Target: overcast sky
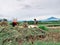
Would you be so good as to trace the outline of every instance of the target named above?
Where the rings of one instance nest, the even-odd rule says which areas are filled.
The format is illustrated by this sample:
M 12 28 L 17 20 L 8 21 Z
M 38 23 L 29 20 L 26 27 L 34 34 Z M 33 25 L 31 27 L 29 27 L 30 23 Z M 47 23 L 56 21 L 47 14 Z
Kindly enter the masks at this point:
M 20 20 L 30 20 L 36 18 L 38 20 L 45 19 L 52 16 L 59 18 L 60 18 L 60 0 L 0 0 L 0 18 L 3 18 L 1 17 L 9 19 L 18 18 Z

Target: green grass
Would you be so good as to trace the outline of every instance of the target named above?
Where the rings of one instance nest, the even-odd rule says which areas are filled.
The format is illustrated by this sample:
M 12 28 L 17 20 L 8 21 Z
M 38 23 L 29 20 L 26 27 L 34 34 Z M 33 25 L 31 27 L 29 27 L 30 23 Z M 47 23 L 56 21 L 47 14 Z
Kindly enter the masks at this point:
M 22 44 L 25 45 L 60 45 L 59 41 L 58 43 L 50 42 L 46 42 L 42 41 L 44 42 L 40 41 L 36 41 L 32 44 L 31 42 L 26 42 Z
M 44 42 L 40 41 L 36 41 L 32 44 L 31 42 L 25 42 L 21 44 L 24 45 L 60 45 L 60 43 L 58 41 L 57 43 L 51 42 L 46 42 L 42 41 Z M 7 42 L 3 45 L 18 45 L 18 43 L 16 42 Z M 1 42 L 0 44 L 1 45 Z

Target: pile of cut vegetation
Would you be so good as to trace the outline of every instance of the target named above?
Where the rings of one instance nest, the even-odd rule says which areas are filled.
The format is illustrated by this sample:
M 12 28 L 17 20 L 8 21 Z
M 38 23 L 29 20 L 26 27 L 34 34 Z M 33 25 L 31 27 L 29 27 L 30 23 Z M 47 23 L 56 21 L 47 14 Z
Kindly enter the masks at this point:
M 31 42 L 33 45 L 34 41 L 34 40 L 38 40 L 46 37 L 46 35 L 45 31 L 42 30 L 38 28 L 17 28 L 19 27 L 15 28 L 17 27 L 7 26 L 6 27 L 2 26 L 4 27 L 0 26 L 0 45 L 18 45 L 22 44 L 27 41 L 28 42 L 32 41 Z

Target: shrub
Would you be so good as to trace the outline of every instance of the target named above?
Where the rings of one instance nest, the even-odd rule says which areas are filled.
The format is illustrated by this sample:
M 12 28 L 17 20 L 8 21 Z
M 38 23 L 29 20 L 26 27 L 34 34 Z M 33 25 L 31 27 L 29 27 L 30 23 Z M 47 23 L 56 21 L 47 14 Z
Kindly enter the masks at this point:
M 47 27 L 43 25 L 40 25 L 37 27 L 43 30 L 46 30 L 47 32 L 48 28 Z

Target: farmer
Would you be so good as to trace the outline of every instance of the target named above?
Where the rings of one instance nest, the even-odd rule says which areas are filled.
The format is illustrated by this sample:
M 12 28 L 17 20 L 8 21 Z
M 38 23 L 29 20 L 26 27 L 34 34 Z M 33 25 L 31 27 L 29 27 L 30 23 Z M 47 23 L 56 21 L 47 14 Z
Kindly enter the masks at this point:
M 17 19 L 13 19 L 12 26 L 15 27 L 18 23 L 17 24 Z
M 36 19 L 34 19 L 34 24 L 36 25 L 38 23 Z

